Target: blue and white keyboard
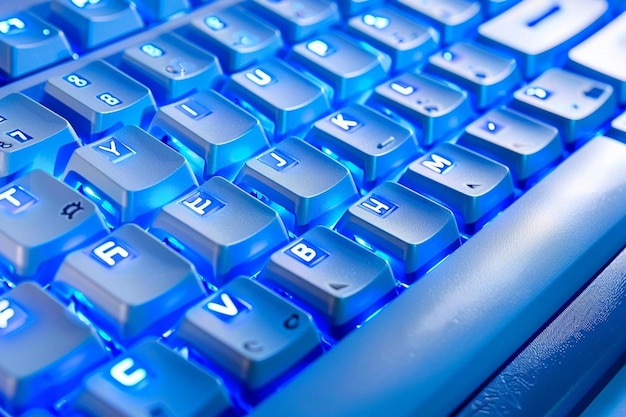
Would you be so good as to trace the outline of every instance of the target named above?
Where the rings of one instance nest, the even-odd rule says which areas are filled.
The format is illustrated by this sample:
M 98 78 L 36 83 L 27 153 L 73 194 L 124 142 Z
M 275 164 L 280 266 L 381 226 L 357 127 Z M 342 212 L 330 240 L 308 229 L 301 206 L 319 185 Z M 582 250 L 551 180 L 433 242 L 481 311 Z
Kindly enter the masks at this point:
M 626 2 L 619 0 L 137 0 L 0 0 L 0 417 L 55 417 L 508 416 L 626 415 L 626 23 Z

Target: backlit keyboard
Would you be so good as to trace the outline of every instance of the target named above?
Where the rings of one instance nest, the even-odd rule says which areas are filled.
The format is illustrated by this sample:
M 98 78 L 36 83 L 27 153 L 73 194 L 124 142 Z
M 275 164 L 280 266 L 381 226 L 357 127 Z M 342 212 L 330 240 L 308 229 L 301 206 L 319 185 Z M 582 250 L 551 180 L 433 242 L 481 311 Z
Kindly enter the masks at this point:
M 626 332 L 626 51 L 626 4 L 621 0 L 3 0 L 0 4 L 0 417 L 43 417 L 514 416 L 623 415 L 626 408 Z

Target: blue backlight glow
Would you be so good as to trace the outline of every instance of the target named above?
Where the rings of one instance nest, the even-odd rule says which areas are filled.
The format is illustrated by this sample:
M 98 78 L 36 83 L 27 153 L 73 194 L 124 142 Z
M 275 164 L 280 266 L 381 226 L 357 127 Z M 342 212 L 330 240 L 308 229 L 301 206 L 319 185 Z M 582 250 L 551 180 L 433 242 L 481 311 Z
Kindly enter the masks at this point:
M 178 138 L 169 137 L 165 140 L 167 144 L 181 154 L 187 161 L 190 165 L 194 174 L 199 180 L 203 179 L 205 167 L 205 161 L 202 157 L 192 150 L 181 141 Z

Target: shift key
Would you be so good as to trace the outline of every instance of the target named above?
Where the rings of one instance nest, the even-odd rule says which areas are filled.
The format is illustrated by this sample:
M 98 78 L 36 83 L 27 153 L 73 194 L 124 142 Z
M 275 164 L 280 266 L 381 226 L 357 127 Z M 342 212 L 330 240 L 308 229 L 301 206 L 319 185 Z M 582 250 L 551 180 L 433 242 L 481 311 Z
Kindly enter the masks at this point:
M 477 388 L 496 371 L 626 244 L 626 144 L 599 136 L 586 144 L 428 274 L 423 277 L 357 332 L 350 335 L 277 394 L 260 405 L 250 416 L 258 417 L 339 415 L 343 416 L 384 415 L 391 409 L 396 416 L 448 416 Z

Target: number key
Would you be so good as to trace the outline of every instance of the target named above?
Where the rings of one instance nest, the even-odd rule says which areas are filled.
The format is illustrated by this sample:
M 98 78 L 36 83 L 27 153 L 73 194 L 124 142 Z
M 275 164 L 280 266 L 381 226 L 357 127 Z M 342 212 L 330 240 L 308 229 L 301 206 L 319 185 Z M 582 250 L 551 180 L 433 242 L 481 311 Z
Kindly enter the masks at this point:
M 41 169 L 55 175 L 60 175 L 69 157 L 69 153 L 78 146 L 78 141 L 74 132 L 68 122 L 40 104 L 21 94 L 15 93 L 0 99 L 0 184 L 10 181 L 21 174 L 32 169 Z
M 80 135 L 88 142 L 101 137 L 123 125 L 131 124 L 142 125 L 145 118 L 153 114 L 156 110 L 154 100 L 149 89 L 103 61 L 95 61 L 69 74 L 49 79 L 45 86 L 44 104 L 70 121 Z

